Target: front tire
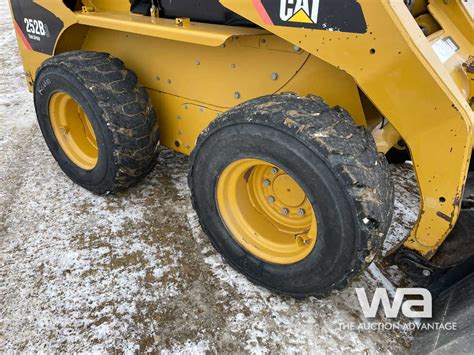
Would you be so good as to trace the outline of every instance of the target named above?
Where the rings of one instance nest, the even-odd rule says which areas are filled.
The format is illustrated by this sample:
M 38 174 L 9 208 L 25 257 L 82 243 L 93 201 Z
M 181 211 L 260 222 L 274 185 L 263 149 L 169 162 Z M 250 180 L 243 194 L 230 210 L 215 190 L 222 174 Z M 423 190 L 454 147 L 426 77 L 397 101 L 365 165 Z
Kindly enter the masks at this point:
M 46 143 L 60 167 L 74 182 L 95 193 L 100 194 L 122 190 L 136 183 L 155 166 L 158 152 L 159 136 L 158 125 L 152 105 L 146 91 L 139 83 L 135 74 L 124 66 L 123 62 L 105 53 L 82 51 L 73 51 L 55 56 L 45 61 L 38 70 L 34 87 L 34 99 L 37 118 Z
M 364 128 L 356 127 L 347 112 L 339 108 L 330 109 L 320 98 L 306 98 L 289 95 L 273 95 L 252 100 L 227 112 L 210 125 L 202 134 L 193 153 L 189 181 L 194 206 L 203 228 L 214 246 L 234 268 L 246 275 L 250 280 L 271 290 L 298 297 L 309 295 L 322 296 L 334 289 L 342 288 L 371 261 L 383 242 L 391 220 L 393 205 L 393 189 L 386 166 L 385 158 L 378 155 L 373 138 Z M 287 185 L 280 185 L 283 178 Z M 272 178 L 272 168 L 276 173 Z

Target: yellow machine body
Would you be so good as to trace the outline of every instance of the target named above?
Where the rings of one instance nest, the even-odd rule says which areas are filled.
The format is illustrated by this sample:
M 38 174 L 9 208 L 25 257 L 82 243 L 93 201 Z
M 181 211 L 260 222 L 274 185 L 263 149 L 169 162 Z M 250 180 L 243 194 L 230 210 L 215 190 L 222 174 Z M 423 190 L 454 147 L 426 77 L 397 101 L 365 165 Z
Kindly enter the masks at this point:
M 58 0 L 33 0 L 35 4 L 54 14 L 63 24 L 51 53 L 42 53 L 31 48 L 17 23 L 17 39 L 31 90 L 37 68 L 49 56 L 72 50 L 90 50 L 107 52 L 123 60 L 128 68 L 133 69 L 147 90 L 158 116 L 162 144 L 176 151 L 189 155 L 194 147 L 198 136 L 219 114 L 245 101 L 260 96 L 285 92 L 320 96 L 331 105 L 339 105 L 348 111 L 358 125 L 364 125 L 372 131 L 379 150 L 385 153 L 402 140 L 412 155 L 421 196 L 420 218 L 403 245 L 426 257 L 430 258 L 452 230 L 460 212 L 460 204 L 472 154 L 474 117 L 469 102 L 473 97 L 472 76 L 465 64 L 473 54 L 474 31 L 472 13 L 461 0 L 434 0 L 417 2 L 417 8 L 410 11 L 402 0 L 358 0 L 367 25 L 365 33 L 351 33 L 328 29 L 316 29 L 274 23 L 266 16 L 261 0 L 221 0 L 222 5 L 257 25 L 252 28 L 193 22 L 186 19 L 168 19 L 132 14 L 128 0 L 84 0 L 71 9 Z M 449 58 L 443 58 L 443 46 L 455 43 L 456 49 Z M 312 21 L 304 16 L 297 21 Z

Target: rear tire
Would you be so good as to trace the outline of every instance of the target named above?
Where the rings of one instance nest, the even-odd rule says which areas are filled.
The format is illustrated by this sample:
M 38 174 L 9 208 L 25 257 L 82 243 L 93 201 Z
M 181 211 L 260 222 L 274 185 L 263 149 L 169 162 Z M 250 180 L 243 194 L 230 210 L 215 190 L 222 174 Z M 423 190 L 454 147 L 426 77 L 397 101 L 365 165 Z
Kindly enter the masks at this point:
M 340 108 L 330 108 L 318 97 L 305 98 L 288 95 L 273 95 L 252 100 L 226 112 L 209 126 L 201 135 L 193 152 L 189 180 L 193 203 L 201 224 L 214 246 L 232 266 L 257 284 L 277 292 L 298 297 L 310 295 L 323 296 L 335 289 L 345 287 L 349 281 L 371 262 L 382 244 L 391 220 L 393 208 L 393 190 L 385 158 L 377 153 L 373 138 L 364 128 L 356 127 L 348 113 Z M 298 261 L 284 261 L 269 262 L 266 254 L 262 254 L 258 240 L 270 238 L 270 248 L 277 242 L 272 234 L 267 236 L 259 230 L 255 232 L 255 243 L 251 233 L 242 238 L 236 231 L 222 206 L 226 204 L 220 192 L 226 190 L 219 185 L 220 178 L 228 176 L 229 168 L 248 161 L 263 161 L 285 171 L 301 188 L 310 202 L 317 221 L 317 238 L 314 246 L 308 241 L 308 254 L 300 253 Z M 241 175 L 240 186 L 250 183 L 258 168 L 251 168 Z M 242 201 L 242 193 L 234 199 Z M 269 185 L 269 181 L 263 180 L 264 185 Z M 257 246 L 258 252 L 251 252 Z
M 34 87 L 34 102 L 39 125 L 49 149 L 61 168 L 74 182 L 95 193 L 100 194 L 118 191 L 134 184 L 152 170 L 156 163 L 158 151 L 159 137 L 158 125 L 152 105 L 146 91 L 139 83 L 135 74 L 124 66 L 123 62 L 105 53 L 82 51 L 73 51 L 55 56 L 45 61 L 38 70 Z M 74 111 L 63 107 L 77 106 L 89 122 L 88 127 L 92 132 L 89 146 L 75 143 L 83 141 L 83 137 L 75 137 L 71 128 L 78 125 Z M 65 98 L 61 101 L 57 100 L 57 96 Z M 82 133 L 77 128 L 74 132 Z

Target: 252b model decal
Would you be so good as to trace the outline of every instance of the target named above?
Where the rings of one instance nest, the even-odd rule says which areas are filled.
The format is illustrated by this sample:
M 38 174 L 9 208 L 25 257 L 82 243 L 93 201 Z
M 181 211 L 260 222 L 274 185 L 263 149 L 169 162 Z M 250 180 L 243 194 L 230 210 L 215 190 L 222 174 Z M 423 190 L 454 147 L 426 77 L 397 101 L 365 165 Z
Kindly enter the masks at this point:
M 333 31 L 359 33 L 363 33 L 367 32 L 367 26 L 363 12 L 360 5 L 357 0 L 252 0 L 263 21 L 268 25 L 305 28 Z
M 47 30 L 47 26 L 40 20 L 32 19 L 28 18 L 24 18 L 24 22 L 26 27 L 26 31 L 31 34 L 45 36 L 49 37 L 49 33 Z
M 53 54 L 57 38 L 64 26 L 62 21 L 52 13 L 44 8 L 35 3 L 31 0 L 11 0 L 11 4 L 13 12 L 15 28 L 27 48 L 39 52 L 46 54 Z

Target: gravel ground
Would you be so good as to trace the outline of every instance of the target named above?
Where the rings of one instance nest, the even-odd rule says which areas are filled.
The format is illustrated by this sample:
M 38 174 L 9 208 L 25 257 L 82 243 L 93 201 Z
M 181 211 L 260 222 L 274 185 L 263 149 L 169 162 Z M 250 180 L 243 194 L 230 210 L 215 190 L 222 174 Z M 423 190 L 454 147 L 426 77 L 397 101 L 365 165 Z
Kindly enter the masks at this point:
M 340 329 L 340 323 L 364 322 L 353 287 L 365 287 L 370 290 L 383 285 L 375 267 L 359 276 L 351 286 L 324 299 L 311 298 L 300 300 L 277 296 L 252 284 L 230 268 L 212 248 L 200 228 L 189 201 L 189 193 L 186 182 L 187 158 L 164 150 L 156 169 L 138 186 L 118 195 L 98 197 L 73 184 L 60 170 L 48 151 L 35 120 L 32 96 L 27 91 L 6 0 L 0 0 L 0 275 L 0 351 L 122 352 L 159 350 L 165 353 L 214 352 L 246 351 L 251 353 L 298 352 L 406 352 L 412 335 L 395 331 L 349 331 Z M 386 252 L 401 240 L 417 217 L 416 185 L 410 164 L 393 168 L 393 176 L 397 183 L 397 197 L 394 222 L 385 248 Z

